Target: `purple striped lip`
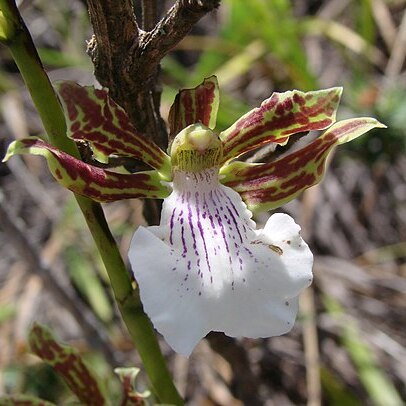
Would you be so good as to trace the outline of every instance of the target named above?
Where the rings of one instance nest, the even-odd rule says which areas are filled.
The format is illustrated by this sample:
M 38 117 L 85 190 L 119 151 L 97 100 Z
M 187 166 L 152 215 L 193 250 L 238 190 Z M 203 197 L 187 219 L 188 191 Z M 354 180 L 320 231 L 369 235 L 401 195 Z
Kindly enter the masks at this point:
M 255 224 L 250 219 L 250 214 L 236 193 L 219 183 L 217 167 L 199 172 L 174 172 L 173 193 L 164 203 L 162 225 L 168 225 L 168 243 L 178 254 L 175 270 L 183 269 L 186 273 L 182 284 L 184 289 L 189 289 L 187 275 L 195 273 L 199 278 L 202 290 L 204 286 L 223 284 L 226 280 L 231 290 L 235 290 L 236 282 L 245 283 L 245 278 L 240 278 L 245 261 L 257 261 L 249 246 Z

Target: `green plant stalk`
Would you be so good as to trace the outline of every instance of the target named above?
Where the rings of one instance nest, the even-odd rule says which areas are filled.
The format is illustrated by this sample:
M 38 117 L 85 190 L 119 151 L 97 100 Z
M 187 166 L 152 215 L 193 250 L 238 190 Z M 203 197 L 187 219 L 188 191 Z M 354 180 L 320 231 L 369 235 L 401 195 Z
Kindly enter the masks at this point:
M 108 273 L 117 303 L 125 323 L 143 361 L 145 369 L 151 382 L 153 390 L 160 403 L 181 405 L 183 402 L 174 385 L 165 361 L 160 350 L 152 325 L 143 310 L 137 289 L 133 289 L 131 280 L 124 262 L 109 228 L 100 204 L 79 195 L 74 195 L 83 214 Z M 0 27 L 1 36 L 0 40 L 7 45 L 19 69 L 43 123 L 49 142 L 60 149 L 79 159 L 79 153 L 74 142 L 66 136 L 66 125 L 64 115 L 58 99 L 40 60 L 31 36 L 20 15 L 14 0 L 0 0 L 1 25 L 5 20 L 8 26 L 4 30 Z

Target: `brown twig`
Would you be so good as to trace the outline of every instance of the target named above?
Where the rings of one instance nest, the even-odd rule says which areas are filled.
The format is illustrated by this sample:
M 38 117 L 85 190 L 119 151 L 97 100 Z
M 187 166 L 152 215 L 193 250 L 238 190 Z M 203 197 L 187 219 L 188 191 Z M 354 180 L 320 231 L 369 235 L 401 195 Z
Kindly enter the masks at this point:
M 141 41 L 140 46 L 141 52 L 145 55 L 144 58 L 153 65 L 158 65 L 162 58 L 178 43 L 188 34 L 191 29 L 203 16 L 217 7 L 221 1 L 217 0 L 178 0 L 174 5 L 167 13 L 165 17 L 158 23 L 152 31 L 145 33 Z M 147 74 L 148 68 L 144 64 L 142 73 Z
M 141 26 L 144 31 L 149 31 L 153 28 L 157 21 L 158 17 L 157 7 L 156 0 L 142 0 L 142 22 Z
M 159 23 L 149 31 L 140 30 L 136 21 L 130 0 L 125 0 L 118 2 L 114 0 L 88 0 L 89 12 L 95 35 L 89 43 L 88 50 L 94 64 L 96 77 L 103 86 L 108 87 L 113 98 L 125 109 L 136 128 L 165 149 L 168 143 L 166 128 L 159 111 L 161 91 L 158 84 L 159 66 L 161 60 L 168 52 L 186 36 L 196 22 L 207 13 L 218 7 L 220 0 L 178 0 Z M 144 1 L 143 8 L 143 24 L 147 29 L 152 26 L 156 11 L 150 4 L 147 8 Z
M 91 22 L 93 27 L 95 36 L 89 44 L 89 48 L 95 67 L 95 73 L 102 84 L 114 84 L 116 80 L 116 75 L 122 75 L 124 71 L 126 59 L 131 47 L 138 43 L 139 34 L 139 30 L 130 0 L 117 1 L 113 0 L 107 0 L 99 1 L 89 0 L 88 5 Z
M 301 297 L 301 306 L 302 314 L 305 316 L 303 322 L 303 340 L 305 360 L 306 370 L 307 398 L 307 406 L 321 406 L 321 388 L 320 365 L 320 355 L 318 347 L 318 341 L 319 343 L 316 321 L 316 313 L 314 291 L 312 286 L 304 291 Z

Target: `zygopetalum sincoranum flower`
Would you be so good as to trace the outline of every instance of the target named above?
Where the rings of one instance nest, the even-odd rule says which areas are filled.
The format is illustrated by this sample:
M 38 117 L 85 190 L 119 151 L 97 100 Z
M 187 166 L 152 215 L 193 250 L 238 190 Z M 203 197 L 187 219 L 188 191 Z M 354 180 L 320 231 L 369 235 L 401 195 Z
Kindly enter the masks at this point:
M 313 258 L 310 250 L 299 234 L 300 228 L 287 214 L 273 214 L 262 229 L 257 229 L 252 217 L 252 211 L 275 209 L 291 200 L 307 188 L 319 182 L 324 174 L 326 157 L 337 145 L 345 143 L 382 124 L 372 118 L 358 118 L 334 122 L 342 88 L 306 92 L 294 91 L 274 93 L 257 108 L 253 109 L 220 134 L 214 131 L 219 103 L 219 92 L 216 77 L 209 77 L 197 88 L 180 90 L 170 111 L 169 122 L 171 133 L 177 134 L 167 154 L 137 131 L 130 122 L 124 110 L 109 97 L 107 91 L 65 82 L 57 86 L 66 114 L 69 136 L 76 141 L 89 143 L 95 159 L 105 163 L 113 156 L 134 158 L 147 164 L 152 170 L 134 173 L 106 169 L 83 162 L 34 137 L 15 141 L 10 145 L 6 159 L 15 154 L 29 153 L 44 156 L 55 179 L 68 189 L 101 202 L 132 198 L 164 199 L 160 226 L 138 227 L 132 240 L 129 257 L 135 277 L 139 285 L 143 306 L 156 328 L 177 352 L 188 355 L 202 337 L 211 331 L 221 331 L 230 336 L 267 337 L 286 333 L 292 328 L 297 313 L 299 293 L 311 283 Z M 285 145 L 291 136 L 312 130 L 327 130 L 317 138 L 301 149 L 268 163 L 248 163 L 236 160 L 241 155 L 269 143 Z

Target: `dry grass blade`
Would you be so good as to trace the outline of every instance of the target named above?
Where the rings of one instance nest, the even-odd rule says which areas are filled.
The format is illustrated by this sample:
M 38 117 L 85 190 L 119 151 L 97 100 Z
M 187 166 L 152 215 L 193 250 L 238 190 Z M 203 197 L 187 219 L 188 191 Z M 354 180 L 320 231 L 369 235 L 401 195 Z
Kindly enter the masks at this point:
M 396 36 L 396 27 L 394 23 L 390 12 L 388 8 L 387 2 L 383 0 L 372 0 L 372 9 L 375 19 L 378 28 L 388 50 L 391 50 L 395 40 Z
M 370 44 L 362 38 L 359 34 L 347 27 L 337 22 L 318 19 L 309 19 L 306 24 L 307 32 L 310 34 L 322 34 L 326 36 L 330 39 L 342 45 L 356 54 L 363 56 L 371 63 L 380 68 L 384 68 L 386 63 L 386 57 L 380 49 Z
M 385 74 L 390 78 L 395 77 L 400 74 L 406 57 L 406 10 L 403 15 L 402 20 L 392 47 L 390 57 L 385 70 Z
M 321 406 L 321 396 L 320 361 L 320 356 L 318 348 L 318 336 L 316 324 L 316 313 L 315 300 L 313 288 L 309 288 L 301 295 L 301 312 L 304 317 L 303 326 L 303 336 L 306 368 L 307 390 L 308 397 L 307 402 L 307 406 Z
M 18 254 L 22 256 L 28 265 L 31 271 L 35 273 L 41 278 L 45 285 L 53 294 L 55 299 L 63 306 L 70 311 L 74 318 L 82 328 L 89 342 L 100 349 L 112 365 L 118 365 L 116 357 L 104 329 L 99 323 L 91 312 L 90 312 L 83 306 L 75 295 L 69 283 L 61 285 L 60 281 L 55 278 L 52 271 L 45 265 L 36 248 L 28 239 L 17 219 L 11 217 L 12 212 L 5 202 L 4 196 L 0 195 L 0 224 L 3 230 L 7 235 L 9 240 L 18 251 Z

